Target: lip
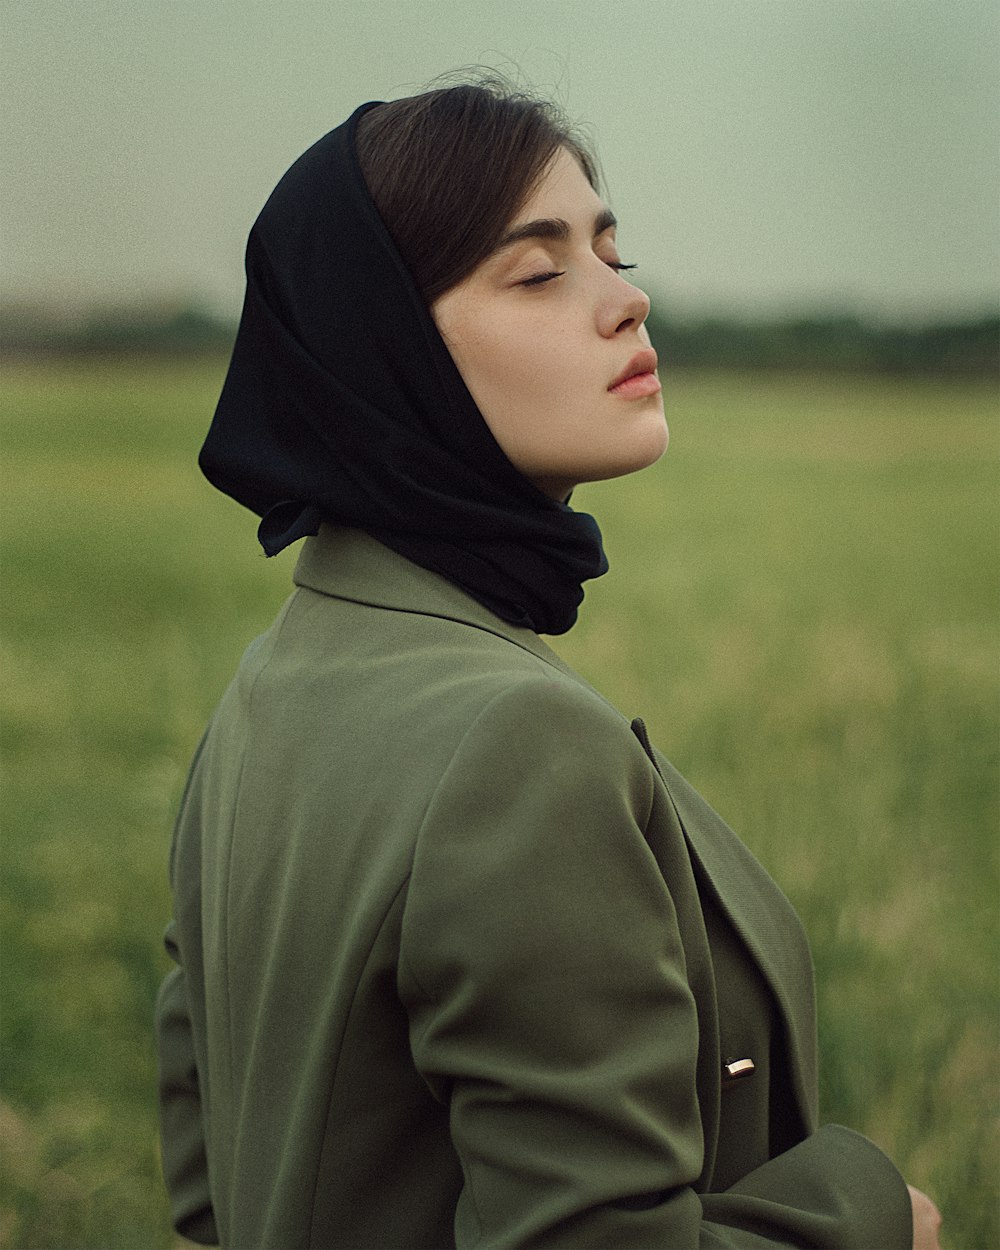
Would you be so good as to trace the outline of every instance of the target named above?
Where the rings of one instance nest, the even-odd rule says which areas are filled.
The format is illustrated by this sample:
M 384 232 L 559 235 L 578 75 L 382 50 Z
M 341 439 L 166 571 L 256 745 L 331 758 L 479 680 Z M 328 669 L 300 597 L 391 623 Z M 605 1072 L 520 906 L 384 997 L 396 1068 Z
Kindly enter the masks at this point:
M 659 389 L 658 379 L 654 379 L 658 361 L 656 353 L 652 348 L 644 348 L 635 354 L 630 360 L 626 366 L 608 386 L 608 392 L 616 392 L 626 383 L 634 378 L 650 376 L 657 383 L 655 390 Z M 644 387 L 645 393 L 653 393 L 651 389 L 647 391 Z

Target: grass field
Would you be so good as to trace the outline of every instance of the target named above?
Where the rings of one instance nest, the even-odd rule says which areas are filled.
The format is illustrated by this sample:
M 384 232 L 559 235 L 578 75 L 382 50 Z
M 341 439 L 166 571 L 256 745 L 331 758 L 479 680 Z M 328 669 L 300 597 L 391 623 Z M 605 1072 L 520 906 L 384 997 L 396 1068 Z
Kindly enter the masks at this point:
M 573 502 L 600 519 L 613 572 L 590 587 L 578 627 L 556 647 L 629 715 L 644 715 L 655 740 L 745 838 L 795 902 L 813 938 L 819 980 L 823 1116 L 868 1132 L 943 1209 L 948 1250 L 990 1250 L 998 1244 L 998 1109 L 997 414 L 995 389 L 957 384 L 667 373 L 673 447 L 661 464 L 631 480 L 582 488 Z M 19 1250 L 174 1246 L 158 1181 L 150 1012 L 165 962 L 159 939 L 169 911 L 165 864 L 171 821 L 192 749 L 245 644 L 267 624 L 286 592 L 294 551 L 267 563 L 256 549 L 253 520 L 201 481 L 193 463 L 224 370 L 223 364 L 8 367 L 3 388 L 3 800 L 2 1057 L 0 1245 Z

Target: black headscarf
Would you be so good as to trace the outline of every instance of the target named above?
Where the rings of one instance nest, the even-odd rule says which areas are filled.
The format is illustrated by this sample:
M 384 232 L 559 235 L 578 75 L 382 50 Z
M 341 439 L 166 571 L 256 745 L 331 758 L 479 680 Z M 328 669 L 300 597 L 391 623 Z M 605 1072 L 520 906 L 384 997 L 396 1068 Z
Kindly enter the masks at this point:
M 595 520 L 547 497 L 512 465 L 488 430 L 371 198 L 355 152 L 357 119 L 378 102 L 365 105 L 306 151 L 282 177 L 251 230 L 246 252 L 247 292 L 228 375 L 198 463 L 211 483 L 263 517 L 257 534 L 268 556 L 317 529 L 323 519 L 365 530 L 388 547 L 453 581 L 505 620 L 554 635 L 570 629 L 583 596 L 582 582 L 608 570 Z

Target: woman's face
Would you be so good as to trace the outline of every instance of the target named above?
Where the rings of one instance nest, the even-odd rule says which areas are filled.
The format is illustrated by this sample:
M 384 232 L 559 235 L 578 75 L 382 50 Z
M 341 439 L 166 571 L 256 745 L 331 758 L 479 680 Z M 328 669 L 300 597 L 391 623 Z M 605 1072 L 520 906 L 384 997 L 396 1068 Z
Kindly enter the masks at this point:
M 435 322 L 480 412 L 507 458 L 543 492 L 560 501 L 580 482 L 608 479 L 640 469 L 658 460 L 669 441 L 655 359 L 644 324 L 649 311 L 649 298 L 620 274 L 614 220 L 569 151 L 560 149 L 542 180 L 508 230 L 503 243 L 462 282 L 445 293 L 431 307 Z

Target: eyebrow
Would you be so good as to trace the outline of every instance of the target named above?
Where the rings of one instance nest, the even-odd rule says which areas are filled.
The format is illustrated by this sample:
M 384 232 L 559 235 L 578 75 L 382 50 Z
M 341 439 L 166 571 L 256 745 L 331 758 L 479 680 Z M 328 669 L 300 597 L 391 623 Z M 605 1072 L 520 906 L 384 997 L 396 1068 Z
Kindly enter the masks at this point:
M 518 226 L 514 227 L 503 236 L 496 248 L 498 252 L 518 242 L 528 239 L 542 239 L 564 241 L 569 239 L 571 232 L 570 224 L 563 219 L 547 218 L 530 221 Z M 611 210 L 605 209 L 595 217 L 593 234 L 595 238 L 610 228 L 617 225 L 617 220 Z

